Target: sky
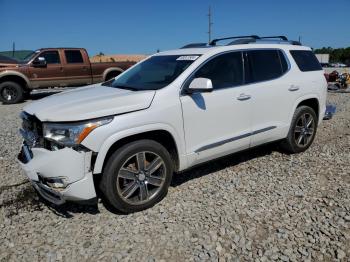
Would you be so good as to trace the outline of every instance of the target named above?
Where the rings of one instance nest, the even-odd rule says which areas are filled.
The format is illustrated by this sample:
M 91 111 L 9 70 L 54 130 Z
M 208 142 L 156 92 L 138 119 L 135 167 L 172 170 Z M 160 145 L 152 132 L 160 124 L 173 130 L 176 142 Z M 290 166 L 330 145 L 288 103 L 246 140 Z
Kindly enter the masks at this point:
M 125 1 L 109 0 L 0 0 L 0 51 L 11 50 L 14 41 L 17 50 L 24 49 L 33 50 L 44 47 L 85 47 L 92 56 L 102 51 L 105 54 L 152 54 L 159 50 L 175 49 L 192 42 L 208 42 L 208 7 L 211 6 L 213 23 L 212 28 L 212 38 L 239 35 L 285 35 L 291 39 L 297 40 L 301 36 L 302 43 L 315 48 L 330 46 L 335 48 L 350 46 L 350 0 L 288 0 L 175 0 L 171 1 L 165 0 L 129 0 Z

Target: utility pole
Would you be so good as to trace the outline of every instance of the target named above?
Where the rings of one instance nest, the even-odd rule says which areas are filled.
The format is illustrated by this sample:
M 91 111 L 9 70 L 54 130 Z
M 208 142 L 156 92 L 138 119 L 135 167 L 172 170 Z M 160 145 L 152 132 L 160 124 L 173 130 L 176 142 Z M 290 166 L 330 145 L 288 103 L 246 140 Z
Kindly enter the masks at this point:
M 209 5 L 208 17 L 208 43 L 210 43 L 211 42 L 212 28 L 213 23 L 212 20 L 211 8 Z
M 13 42 L 12 49 L 12 57 L 15 57 L 15 42 Z

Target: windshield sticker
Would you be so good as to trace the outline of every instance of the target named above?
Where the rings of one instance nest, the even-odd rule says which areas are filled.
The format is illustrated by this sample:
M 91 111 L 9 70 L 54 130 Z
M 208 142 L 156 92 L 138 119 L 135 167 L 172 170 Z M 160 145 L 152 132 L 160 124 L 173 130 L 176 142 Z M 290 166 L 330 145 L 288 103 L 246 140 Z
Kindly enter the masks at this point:
M 199 56 L 181 56 L 175 60 L 183 60 L 192 61 L 196 60 Z

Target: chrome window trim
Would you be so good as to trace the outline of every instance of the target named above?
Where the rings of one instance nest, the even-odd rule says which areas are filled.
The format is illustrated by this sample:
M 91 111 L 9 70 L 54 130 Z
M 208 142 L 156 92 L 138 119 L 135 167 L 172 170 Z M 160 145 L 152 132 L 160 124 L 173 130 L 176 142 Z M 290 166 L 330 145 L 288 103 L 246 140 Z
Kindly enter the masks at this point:
M 271 81 L 278 79 L 286 75 L 291 69 L 291 64 L 289 59 L 284 50 L 280 48 L 254 48 L 250 49 L 240 49 L 225 51 L 216 54 L 210 57 L 204 61 L 186 78 L 183 82 L 180 89 L 180 96 L 184 96 L 188 95 L 185 91 L 187 87 L 189 81 L 197 71 L 207 63 L 216 57 L 227 53 L 237 52 L 241 52 L 242 56 L 243 74 L 243 84 L 230 87 L 228 87 L 217 89 L 213 89 L 212 93 L 213 92 L 224 90 L 230 88 L 234 88 L 244 86 Z M 258 50 L 272 50 L 281 51 L 286 61 L 288 67 L 286 71 L 281 75 L 276 78 L 260 81 L 249 83 L 245 83 L 245 63 L 244 54 L 249 51 L 255 51 Z
M 217 89 L 213 89 L 212 93 L 213 92 L 221 90 L 226 90 L 224 89 L 232 88 L 244 85 L 245 78 L 244 77 L 245 76 L 244 65 L 243 51 L 241 50 L 230 50 L 228 51 L 224 51 L 216 54 L 208 58 L 199 65 L 183 82 L 180 89 L 180 95 L 187 95 L 185 91 L 187 87 L 189 84 L 188 82 L 198 70 L 202 68 L 202 67 L 213 59 L 221 55 L 222 55 L 235 52 L 239 52 L 241 53 L 242 65 L 243 69 L 242 67 L 243 76 L 242 75 L 243 80 L 243 84 L 239 85 L 231 86 L 233 87 L 228 87 Z
M 245 51 L 246 55 L 248 51 L 265 50 L 276 50 L 276 51 L 280 50 L 282 53 L 287 63 L 288 68 L 287 69 L 284 73 L 279 76 L 278 77 L 266 80 L 251 82 L 252 83 L 247 83 L 244 85 L 249 85 L 261 83 L 277 80 L 277 79 L 281 78 L 288 73 L 291 69 L 291 65 L 289 60 L 286 54 L 283 49 L 275 48 L 261 48 L 257 49 L 249 49 Z

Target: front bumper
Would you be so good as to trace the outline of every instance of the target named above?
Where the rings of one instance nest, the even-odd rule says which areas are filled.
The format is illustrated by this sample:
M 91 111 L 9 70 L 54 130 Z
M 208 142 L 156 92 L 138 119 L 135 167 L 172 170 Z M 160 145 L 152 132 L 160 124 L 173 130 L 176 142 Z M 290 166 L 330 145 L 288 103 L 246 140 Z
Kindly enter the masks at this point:
M 59 205 L 64 203 L 67 201 L 78 201 L 84 202 L 96 198 L 96 195 L 91 168 L 91 152 L 76 151 L 70 148 L 66 148 L 56 151 L 52 151 L 42 148 L 35 148 L 29 149 L 24 142 L 18 157 L 18 161 L 27 176 L 32 183 L 33 186 L 41 196 L 50 202 Z M 46 178 L 56 178 L 59 177 L 64 177 L 67 181 L 67 186 L 63 188 L 55 188 L 44 183 Z

